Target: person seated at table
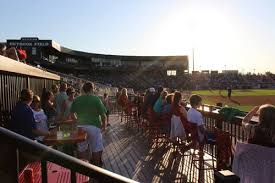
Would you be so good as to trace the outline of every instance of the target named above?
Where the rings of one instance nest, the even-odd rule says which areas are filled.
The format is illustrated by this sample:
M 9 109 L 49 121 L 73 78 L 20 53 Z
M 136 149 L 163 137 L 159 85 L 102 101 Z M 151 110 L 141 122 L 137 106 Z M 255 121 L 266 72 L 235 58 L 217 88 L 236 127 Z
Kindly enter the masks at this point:
M 31 106 L 35 122 L 36 128 L 40 130 L 46 131 L 50 130 L 48 128 L 47 117 L 44 111 L 41 107 L 40 97 L 34 94 L 33 99 Z M 44 136 L 37 136 L 39 137 L 35 137 L 35 139 L 42 143 Z
M 255 144 L 263 146 L 271 147 L 275 147 L 275 106 L 268 104 L 264 104 L 266 105 L 257 106 L 252 109 L 244 118 L 242 122 L 242 125 L 246 134 L 248 138 L 248 140 L 247 138 L 248 143 Z M 259 115 L 259 122 L 256 124 L 249 123 L 254 115 Z
M 177 137 L 181 138 L 185 138 L 186 135 L 184 126 L 186 125 L 187 119 L 187 112 L 185 108 L 181 105 L 182 101 L 182 95 L 180 92 L 176 92 L 174 93 L 173 102 L 171 108 L 171 115 L 172 113 L 171 120 L 171 124 L 170 139 L 175 142 Z
M 55 123 L 56 114 L 56 110 L 54 104 L 54 96 L 52 92 L 48 91 L 46 91 L 43 95 L 42 93 L 43 100 L 41 102 L 41 106 L 45 113 L 47 117 L 48 121 L 48 125 L 49 127 L 50 123 Z
M 158 99 L 154 105 L 153 109 L 156 114 L 159 115 L 160 115 L 163 107 L 166 103 L 166 97 L 168 94 L 168 92 L 167 91 L 163 91 Z
M 31 90 L 27 89 L 23 89 L 21 92 L 20 96 L 20 100 L 12 111 L 11 120 L 11 130 L 30 139 L 34 140 L 36 136 L 44 136 L 51 135 L 51 133 L 47 130 L 37 128 L 35 121 L 33 112 L 30 106 L 33 100 L 33 93 Z
M 66 92 L 68 96 L 68 97 L 64 102 L 63 100 L 62 113 L 63 119 L 68 120 L 69 120 L 71 116 L 70 117 L 71 106 L 75 98 L 75 92 L 74 88 L 70 87 L 66 90 Z
M 89 159 L 89 155 L 87 155 L 87 150 L 89 146 L 89 149 L 92 154 L 91 162 L 98 166 L 102 166 L 102 161 L 101 159 L 103 150 L 103 146 L 101 130 L 104 131 L 106 127 L 106 113 L 107 111 L 105 107 L 99 97 L 94 95 L 94 90 L 95 88 L 93 83 L 89 82 L 84 84 L 83 89 L 84 94 L 76 98 L 73 102 L 71 108 L 71 113 L 72 119 L 76 120 L 78 125 L 86 131 L 88 135 L 88 139 L 84 142 L 78 144 L 78 149 L 80 153 L 79 154 L 80 158 L 85 158 Z

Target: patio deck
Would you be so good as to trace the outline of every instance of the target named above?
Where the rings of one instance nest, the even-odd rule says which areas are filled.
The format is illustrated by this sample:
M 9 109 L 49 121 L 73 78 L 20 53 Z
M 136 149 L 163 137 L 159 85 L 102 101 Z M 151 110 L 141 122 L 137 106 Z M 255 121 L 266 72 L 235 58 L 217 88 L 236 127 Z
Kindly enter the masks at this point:
M 126 128 L 125 123 L 120 123 L 120 119 L 118 115 L 111 115 L 110 117 L 111 125 L 103 135 L 104 141 L 104 152 L 103 154 L 104 168 L 111 171 L 140 182 L 190 182 L 197 182 L 198 172 L 195 168 L 191 170 L 191 159 L 186 153 L 186 156 L 174 153 L 170 146 L 164 145 L 156 147 L 156 145 L 149 147 L 148 139 L 142 132 L 135 129 Z M 213 171 L 206 171 L 204 174 L 204 179 L 202 182 L 213 183 Z

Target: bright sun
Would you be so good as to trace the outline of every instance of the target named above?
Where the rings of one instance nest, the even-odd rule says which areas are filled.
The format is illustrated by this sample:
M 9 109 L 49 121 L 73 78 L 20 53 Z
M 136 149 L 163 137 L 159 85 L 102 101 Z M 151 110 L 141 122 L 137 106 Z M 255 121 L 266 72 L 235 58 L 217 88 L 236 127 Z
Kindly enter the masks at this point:
M 223 12 L 219 12 L 217 9 L 190 8 L 184 11 L 176 11 L 171 13 L 164 19 L 163 19 L 155 29 L 154 33 L 144 40 L 148 45 L 148 38 L 150 41 L 150 47 L 154 49 L 154 54 L 162 55 L 167 53 L 174 54 L 186 54 L 190 55 L 190 60 L 192 60 L 192 48 L 195 48 L 195 59 L 199 61 L 199 63 L 202 67 L 210 69 L 214 64 L 221 69 L 225 66 L 219 61 L 228 62 L 233 60 L 236 55 L 236 49 L 238 52 L 238 32 L 234 26 L 235 24 L 230 16 Z M 196 65 L 196 69 L 199 69 L 199 65 Z

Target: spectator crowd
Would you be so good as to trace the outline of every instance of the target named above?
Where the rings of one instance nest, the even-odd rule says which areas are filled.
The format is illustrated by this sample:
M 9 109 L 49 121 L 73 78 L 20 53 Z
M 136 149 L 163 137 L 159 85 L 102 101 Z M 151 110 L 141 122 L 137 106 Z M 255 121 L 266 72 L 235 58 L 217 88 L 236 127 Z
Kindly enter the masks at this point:
M 30 89 L 24 89 L 21 91 L 20 98 L 18 102 L 12 111 L 10 128 L 11 130 L 28 138 L 43 143 L 43 139 L 48 136 L 56 135 L 57 131 L 49 129 L 65 121 L 68 121 L 72 123 L 76 123 L 79 127 L 86 131 L 88 136 L 87 140 L 81 143 L 78 143 L 77 148 L 79 158 L 86 159 L 98 166 L 102 166 L 102 162 L 101 158 L 103 149 L 102 133 L 105 129 L 107 124 L 108 106 L 109 101 L 107 93 L 104 96 L 103 102 L 99 97 L 94 94 L 95 88 L 94 84 L 90 82 L 85 82 L 81 88 L 81 92 L 79 93 L 71 86 L 68 87 L 67 83 L 64 82 L 59 85 L 53 85 L 51 90 L 47 91 L 45 88 L 41 96 L 35 95 Z M 75 86 L 80 86 L 80 84 Z

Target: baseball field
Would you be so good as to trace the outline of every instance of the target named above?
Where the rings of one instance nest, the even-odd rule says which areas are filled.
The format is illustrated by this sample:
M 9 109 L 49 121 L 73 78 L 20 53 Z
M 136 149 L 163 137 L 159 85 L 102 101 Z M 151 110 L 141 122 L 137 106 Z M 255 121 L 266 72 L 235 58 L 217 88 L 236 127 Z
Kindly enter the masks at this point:
M 271 104 L 275 105 L 275 89 L 248 89 L 244 90 L 232 90 L 232 95 L 230 100 L 227 96 L 227 90 L 208 90 L 192 91 L 193 94 L 199 94 L 203 99 L 203 103 L 206 104 L 215 105 L 220 102 L 228 106 L 237 108 L 243 111 L 248 111 L 254 106 L 268 103 Z

